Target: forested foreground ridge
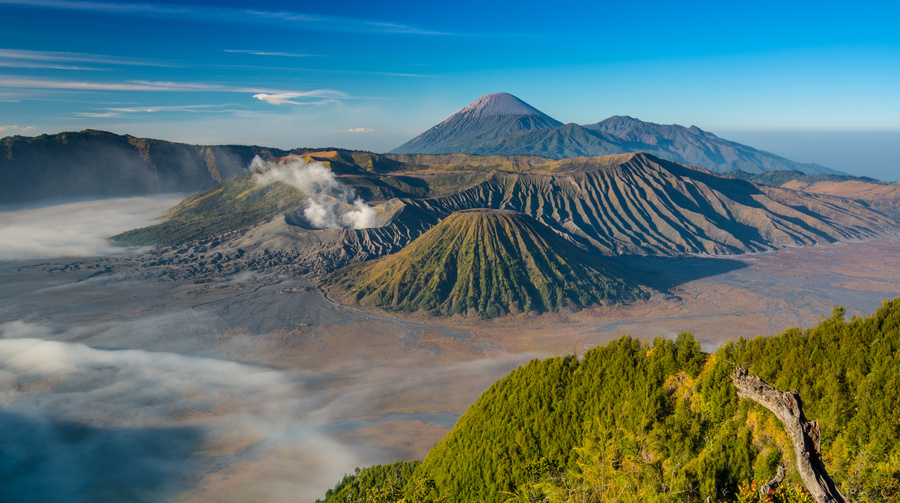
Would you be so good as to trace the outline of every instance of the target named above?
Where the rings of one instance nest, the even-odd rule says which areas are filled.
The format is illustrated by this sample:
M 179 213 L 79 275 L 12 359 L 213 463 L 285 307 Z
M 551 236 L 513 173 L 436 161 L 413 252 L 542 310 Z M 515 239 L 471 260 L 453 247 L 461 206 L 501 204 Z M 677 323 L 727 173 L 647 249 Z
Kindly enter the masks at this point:
M 817 326 L 807 329 L 792 328 L 780 335 L 730 341 L 712 354 L 702 354 L 699 343 L 688 333 L 679 334 L 675 341 L 658 338 L 651 343 L 626 336 L 578 357 L 568 356 L 528 362 L 491 386 L 461 418 L 451 432 L 421 461 L 401 462 L 358 470 L 327 492 L 323 502 L 387 501 L 658 502 L 748 502 L 753 501 L 812 502 L 797 475 L 792 447 L 783 425 L 764 407 L 738 397 L 730 377 L 736 366 L 742 366 L 780 390 L 798 390 L 806 417 L 820 424 L 821 453 L 827 469 L 848 501 L 883 502 L 900 500 L 900 298 L 895 298 L 869 316 L 846 319 L 844 308 L 837 308 Z M 775 476 L 782 465 L 787 477 L 775 491 L 762 497 L 758 488 Z

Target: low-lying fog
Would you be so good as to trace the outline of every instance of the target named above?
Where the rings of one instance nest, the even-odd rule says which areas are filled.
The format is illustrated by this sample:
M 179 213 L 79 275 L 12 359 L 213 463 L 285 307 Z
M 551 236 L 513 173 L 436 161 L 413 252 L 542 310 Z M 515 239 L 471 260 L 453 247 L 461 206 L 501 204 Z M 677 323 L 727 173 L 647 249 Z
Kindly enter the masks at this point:
M 228 495 L 254 495 L 254 501 L 313 501 L 356 467 L 389 461 L 404 454 L 368 441 L 351 445 L 339 436 L 392 421 L 414 421 L 445 429 L 452 425 L 459 413 L 421 399 L 420 388 L 432 393 L 446 382 L 478 382 L 483 387 L 536 354 L 496 355 L 466 362 L 436 361 L 427 366 L 415 358 L 379 360 L 377 355 L 331 358 L 326 354 L 317 357 L 323 364 L 309 371 L 250 362 L 280 358 L 268 350 L 272 337 L 241 328 L 234 334 L 216 308 L 179 309 L 177 304 L 140 309 L 127 302 L 102 312 L 90 304 L 81 315 L 71 307 L 55 315 L 44 305 L 39 310 L 49 314 L 0 323 L 0 490 L 0 501 L 169 501 L 187 492 L 188 499 L 230 500 Z M 225 300 L 218 308 L 226 309 L 261 300 Z M 324 330 L 341 331 L 340 322 L 336 319 L 324 322 Z M 291 298 L 273 289 L 265 293 L 276 302 Z M 77 288 L 80 294 L 105 295 L 96 288 Z M 481 388 L 467 387 L 468 401 L 476 397 Z M 119 295 L 130 287 L 120 280 L 116 288 Z M 229 479 L 241 486 L 229 494 Z M 260 316 L 273 316 L 277 311 L 260 311 Z M 425 410 L 407 402 L 423 402 Z M 55 302 L 50 290 L 46 301 Z M 276 337 L 290 337 L 286 331 Z
M 167 194 L 153 197 L 130 197 L 36 205 L 0 205 L 0 260 L 22 260 L 61 257 L 80 257 L 101 255 L 122 254 L 125 250 L 110 244 L 107 238 L 124 231 L 152 224 L 153 220 L 164 214 L 166 210 L 183 199 L 183 194 Z

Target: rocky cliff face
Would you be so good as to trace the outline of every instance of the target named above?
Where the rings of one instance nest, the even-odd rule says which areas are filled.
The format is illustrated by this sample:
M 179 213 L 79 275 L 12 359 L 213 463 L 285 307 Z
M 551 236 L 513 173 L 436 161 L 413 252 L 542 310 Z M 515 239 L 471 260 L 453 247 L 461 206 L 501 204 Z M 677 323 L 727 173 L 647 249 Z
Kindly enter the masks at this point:
M 245 169 L 254 156 L 283 156 L 288 152 L 260 147 L 230 146 L 202 146 L 117 135 L 100 131 L 87 130 L 82 132 L 32 137 L 8 137 L 0 140 L 0 174 L 4 182 L 0 185 L 0 203 L 24 202 L 67 197 L 113 196 L 200 191 Z

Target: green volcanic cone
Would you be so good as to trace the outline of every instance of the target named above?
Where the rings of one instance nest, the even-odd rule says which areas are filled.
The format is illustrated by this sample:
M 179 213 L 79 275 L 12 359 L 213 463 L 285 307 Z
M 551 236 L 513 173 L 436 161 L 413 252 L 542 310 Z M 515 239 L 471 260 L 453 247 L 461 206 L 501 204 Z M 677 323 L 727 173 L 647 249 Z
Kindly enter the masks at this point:
M 530 217 L 516 212 L 480 209 L 455 212 L 397 253 L 377 261 L 347 266 L 324 279 L 323 284 L 330 294 L 339 301 L 392 311 L 423 311 L 433 315 L 465 314 L 492 317 L 508 313 L 557 310 L 563 307 L 583 307 L 643 297 L 647 294 L 624 278 L 624 272 L 607 258 L 588 252 L 565 240 Z

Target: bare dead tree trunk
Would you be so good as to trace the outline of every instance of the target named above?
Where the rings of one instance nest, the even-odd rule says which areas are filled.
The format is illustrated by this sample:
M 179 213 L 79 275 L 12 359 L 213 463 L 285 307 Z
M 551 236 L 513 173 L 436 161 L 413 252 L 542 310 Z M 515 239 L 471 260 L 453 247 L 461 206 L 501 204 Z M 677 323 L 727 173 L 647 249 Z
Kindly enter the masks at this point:
M 779 465 L 777 471 L 776 476 L 760 488 L 760 493 L 764 496 L 769 494 L 776 490 L 783 480 L 785 476 L 784 466 Z
M 770 410 L 784 425 L 793 445 L 798 473 L 812 496 L 819 503 L 846 503 L 846 499 L 838 490 L 825 468 L 821 458 L 819 428 L 818 422 L 808 421 L 803 415 L 801 402 L 797 391 L 783 392 L 768 384 L 757 376 L 749 374 L 746 368 L 737 367 L 731 376 L 739 397 L 751 400 Z

